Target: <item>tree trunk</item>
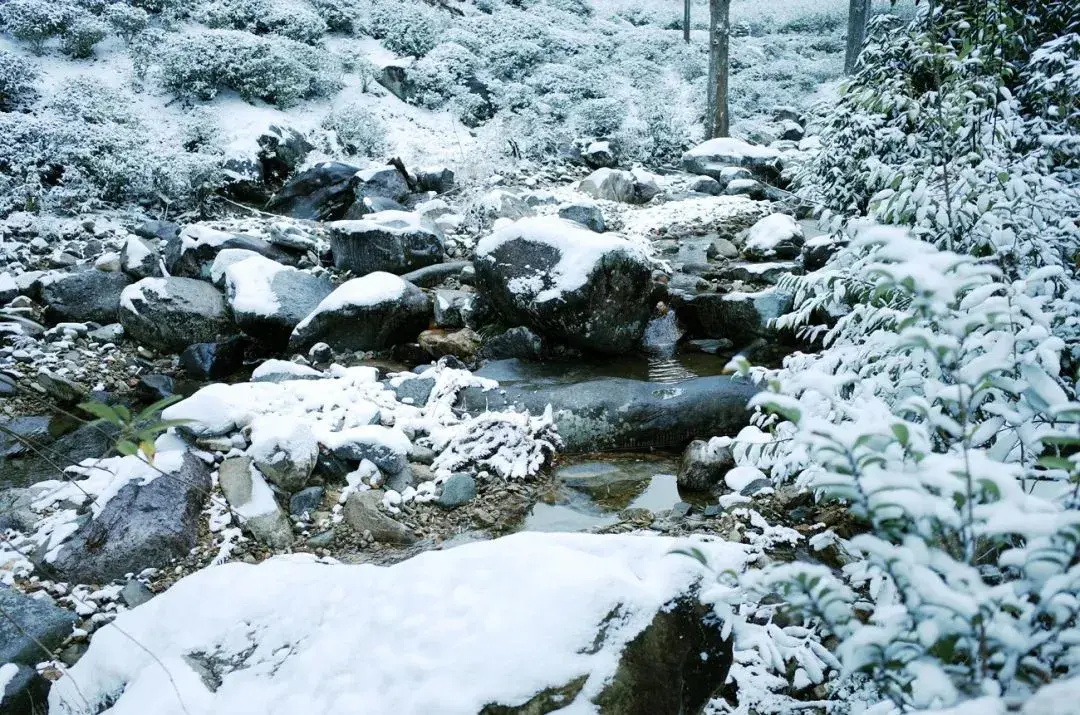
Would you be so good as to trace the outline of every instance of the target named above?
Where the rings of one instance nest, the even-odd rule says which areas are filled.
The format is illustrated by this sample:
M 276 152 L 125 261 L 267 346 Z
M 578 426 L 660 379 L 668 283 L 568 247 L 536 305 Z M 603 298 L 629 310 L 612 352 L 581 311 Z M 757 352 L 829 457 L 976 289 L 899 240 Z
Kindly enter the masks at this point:
M 730 31 L 729 17 L 730 13 L 730 0 L 710 0 L 710 42 L 708 115 L 706 127 L 708 138 L 725 137 L 729 135 L 728 94 L 728 62 Z
M 691 40 L 690 32 L 691 16 L 691 0 L 684 0 L 684 18 L 683 29 L 684 41 L 689 44 Z
M 855 65 L 865 40 L 867 24 L 870 12 L 870 0 L 849 0 L 849 13 L 845 63 L 845 74 L 851 74 L 854 70 Z

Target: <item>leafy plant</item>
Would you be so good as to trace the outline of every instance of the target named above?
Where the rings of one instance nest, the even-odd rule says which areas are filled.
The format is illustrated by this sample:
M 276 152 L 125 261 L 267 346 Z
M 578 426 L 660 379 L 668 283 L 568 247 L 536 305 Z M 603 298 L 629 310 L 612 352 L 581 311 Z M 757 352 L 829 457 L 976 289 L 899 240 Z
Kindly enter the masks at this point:
M 151 463 L 155 455 L 155 439 L 170 428 L 185 425 L 188 420 L 164 420 L 160 418 L 161 411 L 183 398 L 177 394 L 157 401 L 134 414 L 124 405 L 110 405 L 97 401 L 81 403 L 79 408 L 101 420 L 119 428 L 115 449 L 120 455 L 129 456 L 141 453 Z

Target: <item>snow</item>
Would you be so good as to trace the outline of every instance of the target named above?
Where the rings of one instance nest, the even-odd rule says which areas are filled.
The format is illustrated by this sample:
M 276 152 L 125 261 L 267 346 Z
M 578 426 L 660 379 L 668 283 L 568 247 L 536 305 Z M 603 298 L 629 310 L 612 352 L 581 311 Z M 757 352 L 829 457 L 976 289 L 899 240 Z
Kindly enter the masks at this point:
M 724 479 L 727 486 L 735 492 L 740 492 L 747 486 L 757 479 L 765 479 L 766 475 L 760 470 L 754 467 L 748 466 L 740 466 L 732 469 L 727 472 Z
M 781 156 L 776 150 L 764 146 L 754 145 L 740 139 L 728 137 L 720 137 L 708 140 L 687 151 L 684 156 L 698 158 L 728 160 L 734 164 L 738 164 L 740 159 L 770 160 Z
M 228 712 L 286 715 L 330 712 L 411 715 L 474 715 L 489 703 L 521 704 L 540 690 L 589 675 L 579 698 L 561 711 L 569 715 L 595 712 L 590 703 L 616 669 L 622 648 L 651 622 L 657 611 L 702 578 L 703 569 L 695 560 L 670 553 L 688 541 L 658 537 L 526 533 L 423 554 L 393 566 L 323 564 L 306 555 L 274 558 L 257 566 L 235 563 L 209 568 L 187 577 L 147 604 L 123 614 L 96 634 L 87 653 L 50 692 L 50 712 L 67 715 L 87 713 L 79 689 L 96 712 L 114 697 L 108 715 L 205 715 Z M 716 571 L 741 569 L 746 556 L 741 546 L 718 541 L 696 541 Z M 202 654 L 221 664 L 221 685 L 211 692 L 183 656 Z M 620 614 L 597 644 L 597 629 L 618 606 Z M 129 635 L 147 649 L 132 648 Z M 182 705 L 168 680 L 179 688 Z
M 140 265 L 148 257 L 152 255 L 152 252 L 147 244 L 138 237 L 134 235 L 130 235 L 126 241 L 124 250 L 127 260 L 127 266 L 132 267 Z
M 284 453 L 293 464 L 309 463 L 313 465 L 318 455 L 318 442 L 310 426 L 304 421 L 282 420 L 277 415 L 267 414 L 256 417 L 251 424 L 250 446 L 247 453 L 257 461 L 271 463 L 275 462 L 279 453 Z
M 210 274 L 211 282 L 220 287 L 225 284 L 226 274 L 226 270 L 232 265 L 240 262 L 252 257 L 263 257 L 257 253 L 249 249 L 233 248 L 227 248 L 221 250 L 215 257 L 211 267 Z
M 340 310 L 348 306 L 372 306 L 397 300 L 404 294 L 410 284 L 398 276 L 389 273 L 378 271 L 348 281 L 338 287 L 318 305 L 312 313 L 299 323 L 295 330 L 303 330 L 318 314 Z
M 388 210 L 368 214 L 363 219 L 331 221 L 326 224 L 330 229 L 336 229 L 346 232 L 355 232 L 376 229 L 399 235 L 417 231 L 426 230 L 422 224 L 422 216 L 417 212 L 394 210 Z
M 365 425 L 336 432 L 324 432 L 319 435 L 319 441 L 332 451 L 348 444 L 359 444 L 379 446 L 387 449 L 403 457 L 411 451 L 412 445 L 407 436 L 399 430 L 378 425 Z
M 168 283 L 164 278 L 148 277 L 141 280 L 124 288 L 120 297 L 120 307 L 138 315 L 138 310 L 135 305 L 136 301 L 146 303 L 147 299 L 144 290 L 163 298 L 168 296 Z
M 233 237 L 232 233 L 219 230 L 200 224 L 192 224 L 185 227 L 179 234 L 182 253 L 194 248 L 205 245 L 215 247 L 220 246 Z
M 767 255 L 775 250 L 776 246 L 785 241 L 803 236 L 803 229 L 794 218 L 785 214 L 775 213 L 761 219 L 749 229 L 746 239 L 746 249 L 756 251 L 762 254 Z
M 535 301 L 542 302 L 557 299 L 565 293 L 584 286 L 596 265 L 607 254 L 617 252 L 641 261 L 647 261 L 647 257 L 641 248 L 615 233 L 598 234 L 574 222 L 550 216 L 540 216 L 521 219 L 492 233 L 476 245 L 477 260 L 495 261 L 490 254 L 506 243 L 519 239 L 544 244 L 559 251 L 559 261 L 548 274 L 536 274 L 523 280 L 516 279 L 511 288 L 521 293 L 531 293 Z M 554 283 L 545 290 L 542 284 L 549 280 Z
M 6 690 L 9 683 L 14 679 L 18 672 L 18 666 L 13 663 L 6 663 L 0 666 L 0 697 L 2 697 Z
M 273 491 L 254 464 L 250 464 L 249 469 L 251 480 L 251 492 L 249 501 L 239 505 L 234 504 L 230 505 L 237 514 L 244 519 L 254 519 L 269 514 L 274 514 L 279 510 Z
M 328 376 L 324 373 L 309 366 L 278 359 L 270 359 L 259 365 L 252 373 L 252 382 L 271 381 L 280 381 L 287 378 L 296 379 L 321 379 Z
M 225 278 L 230 305 L 234 311 L 264 316 L 275 315 L 280 309 L 278 295 L 272 290 L 272 281 L 277 274 L 296 269 L 287 267 L 262 256 L 253 256 L 229 265 L 225 270 Z

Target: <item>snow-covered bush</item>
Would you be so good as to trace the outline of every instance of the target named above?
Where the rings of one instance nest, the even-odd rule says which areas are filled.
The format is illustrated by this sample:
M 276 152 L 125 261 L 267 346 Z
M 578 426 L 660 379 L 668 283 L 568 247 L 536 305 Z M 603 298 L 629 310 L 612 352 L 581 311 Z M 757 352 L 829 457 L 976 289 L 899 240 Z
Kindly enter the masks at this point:
M 61 35 L 69 28 L 77 14 L 77 9 L 65 1 L 53 2 L 46 0 L 7 0 L 0 8 L 0 26 L 15 38 L 30 43 L 35 52 L 40 52 L 48 39 Z
M 333 32 L 350 33 L 354 30 L 356 22 L 356 13 L 355 4 L 349 0 L 309 0 L 309 3 L 326 25 L 328 30 Z
M 323 123 L 324 128 L 332 130 L 346 153 L 352 155 L 374 157 L 385 153 L 388 147 L 386 127 L 380 117 L 364 106 L 354 103 L 335 110 L 328 115 Z
M 22 108 L 32 102 L 37 96 L 38 71 L 33 63 L 10 52 L 0 50 L 0 111 L 9 112 Z
M 544 49 L 535 43 L 527 40 L 511 40 L 493 44 L 485 53 L 489 70 L 496 77 L 506 80 L 517 80 L 534 68 L 546 54 Z
M 625 104 L 616 99 L 610 98 L 587 99 L 576 105 L 572 113 L 572 124 L 581 135 L 593 137 L 608 136 L 616 132 L 622 125 L 626 118 L 626 109 Z
M 92 15 L 81 15 L 74 19 L 62 35 L 61 46 L 64 52 L 75 59 L 84 59 L 93 56 L 93 47 L 107 36 L 109 27 L 104 21 Z
M 387 48 L 399 54 L 422 57 L 439 43 L 446 20 L 434 10 L 422 4 L 398 0 L 374 0 L 371 7 L 366 28 L 373 36 L 380 39 Z
M 319 41 L 327 31 L 327 24 L 313 8 L 305 3 L 287 2 L 280 0 L 216 0 L 205 5 L 195 13 L 195 18 L 211 28 L 244 30 L 257 34 L 276 34 L 297 41 L 311 44 Z
M 131 40 L 148 26 L 149 16 L 144 9 L 120 2 L 115 2 L 107 6 L 103 14 L 104 18 L 109 22 L 115 32 L 127 42 L 131 42 Z
M 475 77 L 481 64 L 480 58 L 466 48 L 456 43 L 446 42 L 435 47 L 412 67 L 409 77 L 414 87 L 414 92 L 420 105 L 431 108 L 439 108 L 455 97 L 467 92 L 466 82 Z
M 254 35 L 237 30 L 212 30 L 204 32 L 167 35 L 156 53 L 164 86 L 181 96 L 211 99 L 223 88 L 233 89 L 248 101 L 259 99 L 285 107 L 293 105 L 301 99 L 329 95 L 341 88 L 340 73 L 329 55 L 323 51 L 286 38 Z

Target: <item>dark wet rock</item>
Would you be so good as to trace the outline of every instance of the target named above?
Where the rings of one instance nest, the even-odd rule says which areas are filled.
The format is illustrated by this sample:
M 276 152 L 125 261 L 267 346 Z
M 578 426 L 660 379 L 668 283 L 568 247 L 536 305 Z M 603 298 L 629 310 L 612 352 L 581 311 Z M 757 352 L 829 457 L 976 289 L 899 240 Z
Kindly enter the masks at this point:
M 446 167 L 425 167 L 418 169 L 415 172 L 417 187 L 420 191 L 431 191 L 437 194 L 443 194 L 453 189 L 455 185 L 455 175 L 453 171 Z
M 726 339 L 742 345 L 770 332 L 770 322 L 789 311 L 792 303 L 792 295 L 775 287 L 755 293 L 736 293 L 726 294 L 708 293 L 691 296 L 672 296 L 672 302 L 680 321 L 692 337 Z
M 543 344 L 542 339 L 528 328 L 523 326 L 519 326 L 508 330 L 485 341 L 480 352 L 481 357 L 494 360 L 510 359 L 535 360 L 540 359 L 543 353 Z
M 486 392 L 477 388 L 467 388 L 458 401 L 469 412 L 475 414 L 508 406 L 528 409 L 532 414 L 541 414 L 549 403 L 561 437 L 566 444 L 566 451 L 573 452 L 682 446 L 695 439 L 707 439 L 715 435 L 734 434 L 748 423 L 747 401 L 759 391 L 756 386 L 738 379 L 718 376 L 696 378 L 674 385 L 617 378 L 607 378 L 572 384 L 519 383 Z M 478 376 L 488 376 L 498 363 L 477 370 Z
M 47 396 L 61 405 L 72 405 L 84 399 L 89 392 L 87 388 L 82 385 L 50 371 L 43 370 L 33 379 L 44 391 Z
M 704 491 L 712 488 L 721 482 L 727 471 L 736 465 L 730 448 L 710 448 L 708 441 L 696 440 L 688 445 L 681 458 L 677 474 L 677 482 L 680 487 L 696 491 Z
M 282 265 L 261 257 L 252 257 L 239 262 L 226 270 L 226 295 L 237 326 L 256 342 L 274 350 L 284 349 L 294 328 L 317 307 L 335 288 L 328 279 Z
M 382 198 L 389 199 L 397 203 L 405 201 L 411 193 L 408 183 L 403 175 L 395 167 L 389 166 L 357 172 L 353 179 L 353 187 L 357 200 L 361 200 L 365 198 Z
M 192 378 L 199 380 L 217 380 L 228 376 L 242 369 L 247 345 L 247 341 L 238 336 L 224 341 L 191 344 L 181 353 L 179 362 L 182 369 Z
M 315 147 L 298 131 L 290 127 L 272 125 L 256 140 L 259 147 L 257 157 L 261 170 L 261 178 L 264 183 L 271 186 L 279 186 L 301 166 L 308 155 Z
M 339 221 L 328 224 L 334 264 L 337 268 L 350 271 L 359 276 L 378 271 L 401 274 L 441 262 L 443 255 L 443 244 L 438 234 L 421 224 L 419 214 L 393 211 L 372 214 L 361 220 L 353 221 Z
M 748 497 L 751 497 L 767 489 L 772 489 L 774 485 L 771 480 L 763 478 L 755 479 L 740 490 L 740 495 Z
M 831 257 L 847 245 L 847 241 L 839 239 L 829 235 L 820 235 L 808 239 L 802 249 L 802 264 L 807 271 L 814 271 L 823 268 Z
M 253 252 L 273 261 L 287 265 L 296 264 L 296 259 L 293 254 L 260 238 L 216 230 L 200 224 L 186 226 L 177 238 L 167 243 L 165 250 L 165 263 L 170 275 L 207 280 L 211 278 L 211 269 L 216 258 L 221 251 L 228 249 L 239 249 Z
M 435 378 L 414 377 L 402 380 L 397 386 L 392 385 L 391 389 L 395 394 L 398 401 L 408 404 L 419 406 L 425 405 L 435 385 Z
M 586 350 L 620 354 L 636 347 L 651 316 L 652 269 L 647 261 L 625 239 L 607 234 L 596 234 L 571 221 L 543 217 L 523 220 L 499 230 L 478 245 L 475 265 L 478 289 L 503 319 L 511 324 L 524 324 L 538 333 Z M 590 251 L 587 265 L 581 265 L 581 243 L 603 242 L 599 250 Z M 580 273 L 583 280 L 561 285 L 556 276 Z
M 17 665 L 17 671 L 0 693 L 0 711 L 6 715 L 40 715 L 44 712 L 51 683 L 45 678 L 37 673 L 36 669 L 29 665 Z M 48 656 L 42 654 L 41 660 L 47 660 Z
M 130 482 L 108 501 L 101 513 L 81 526 L 62 547 L 52 566 L 66 580 L 77 583 L 101 584 L 148 567 L 164 567 L 173 559 L 183 557 L 195 546 L 201 512 L 211 486 L 209 467 L 191 454 L 186 454 L 180 472 L 175 476 L 162 475 L 147 484 Z
M 51 322 L 94 322 L 105 324 L 116 322 L 121 293 L 131 280 L 122 273 L 101 271 L 92 269 L 63 275 L 42 283 L 41 299 L 45 306 L 45 317 Z
M 301 490 L 292 496 L 289 503 L 290 514 L 294 516 L 302 516 L 305 512 L 309 513 L 313 512 L 321 505 L 325 491 L 325 488 L 321 486 L 312 486 Z
M 606 227 L 602 211 L 598 205 L 592 202 L 582 201 L 563 205 L 558 209 L 559 217 L 579 223 L 596 232 L 604 232 Z
M 337 288 L 318 308 L 296 327 L 290 339 L 290 351 L 302 352 L 315 343 L 325 342 L 335 350 L 377 350 L 412 341 L 429 323 L 432 312 L 431 299 L 417 287 L 393 275 L 378 272 L 348 281 Z
M 235 334 L 236 330 L 223 294 L 211 284 L 190 278 L 169 277 L 144 279 L 127 287 L 121 297 L 120 321 L 128 335 L 135 340 L 152 348 L 169 352 L 179 352 L 191 344 L 209 342 Z
M 289 180 L 267 205 L 268 211 L 300 219 L 326 221 L 339 219 L 343 217 L 355 200 L 352 181 L 359 169 L 351 165 L 335 162 L 322 162 Z
M 166 374 L 153 373 L 141 377 L 135 389 L 137 397 L 144 402 L 152 403 L 176 395 L 187 397 L 195 393 L 200 387 L 198 382 L 175 378 Z
M 354 531 L 361 534 L 368 530 L 377 542 L 395 545 L 411 545 L 417 541 L 416 535 L 408 528 L 379 509 L 384 492 L 378 489 L 351 493 L 346 501 L 343 513 L 345 521 Z
M 0 458 L 18 457 L 32 452 L 33 447 L 43 447 L 50 443 L 58 436 L 55 432 L 56 419 L 49 415 L 33 415 L 0 420 L 4 430 L 0 435 Z

